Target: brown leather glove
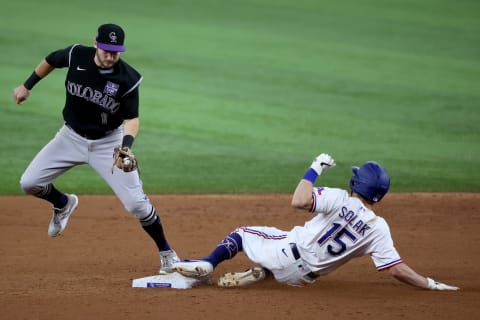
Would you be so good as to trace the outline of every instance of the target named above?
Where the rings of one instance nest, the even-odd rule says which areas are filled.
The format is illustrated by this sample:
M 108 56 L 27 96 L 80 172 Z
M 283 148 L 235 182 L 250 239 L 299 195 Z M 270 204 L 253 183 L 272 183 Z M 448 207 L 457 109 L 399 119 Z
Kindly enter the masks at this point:
M 129 172 L 133 171 L 137 169 L 137 161 L 134 155 L 128 147 L 123 147 L 123 149 L 119 146 L 115 147 L 114 152 L 113 159 L 114 157 L 114 162 L 112 166 L 112 175 L 114 166 L 118 166 L 117 167 L 125 172 Z

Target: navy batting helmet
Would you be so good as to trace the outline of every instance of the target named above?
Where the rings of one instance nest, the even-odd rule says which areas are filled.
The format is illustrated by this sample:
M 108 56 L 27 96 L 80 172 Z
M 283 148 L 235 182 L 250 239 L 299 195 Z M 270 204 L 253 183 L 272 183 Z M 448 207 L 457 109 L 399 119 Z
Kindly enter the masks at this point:
M 360 167 L 352 167 L 352 171 L 354 174 L 350 180 L 350 189 L 354 192 L 358 193 L 368 200 L 374 202 L 379 202 L 389 190 L 390 182 L 390 178 L 386 170 L 379 164 L 370 160 Z

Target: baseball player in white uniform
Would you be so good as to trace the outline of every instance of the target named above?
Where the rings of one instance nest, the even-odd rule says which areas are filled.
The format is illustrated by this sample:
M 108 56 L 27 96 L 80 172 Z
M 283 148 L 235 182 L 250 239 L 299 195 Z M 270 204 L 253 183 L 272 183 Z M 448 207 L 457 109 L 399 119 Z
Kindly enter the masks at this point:
M 222 240 L 209 256 L 196 260 L 184 260 L 173 264 L 174 269 L 185 276 L 196 277 L 208 277 L 217 265 L 223 261 L 234 257 L 239 251 L 243 251 L 251 261 L 261 266 L 249 269 L 244 272 L 227 273 L 219 278 L 218 285 L 226 287 L 247 285 L 264 279 L 270 274 L 279 282 L 294 286 L 301 286 L 314 283 L 316 278 L 327 274 L 356 257 L 370 255 L 378 271 L 388 270 L 393 277 L 412 286 L 433 290 L 458 290 L 458 287 L 448 285 L 420 275 L 410 268 L 401 258 L 394 245 L 387 222 L 373 211 L 374 204 L 379 202 L 389 190 L 390 180 L 388 173 L 380 164 L 370 161 L 361 166 L 352 168 L 353 174 L 350 181 L 350 192 L 341 189 L 325 187 L 314 187 L 317 177 L 330 168 L 335 166 L 334 158 L 327 154 L 320 154 L 313 162 L 308 170 L 297 186 L 292 199 L 292 207 L 307 210 L 315 215 L 302 226 L 297 226 L 288 232 L 272 227 L 239 227 Z

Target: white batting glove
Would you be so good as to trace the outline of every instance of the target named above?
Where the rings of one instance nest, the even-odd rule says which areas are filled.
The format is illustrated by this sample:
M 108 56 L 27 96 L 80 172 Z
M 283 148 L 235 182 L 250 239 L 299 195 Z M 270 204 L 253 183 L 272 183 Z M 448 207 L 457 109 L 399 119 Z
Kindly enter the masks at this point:
M 319 175 L 323 172 L 327 171 L 328 169 L 332 168 L 336 165 L 334 160 L 330 155 L 323 153 L 321 154 L 315 158 L 310 167 L 311 168 Z
M 438 282 L 430 278 L 427 278 L 427 281 L 428 289 L 433 290 L 450 290 L 454 291 L 459 290 L 459 287 L 453 286 L 448 285 L 443 283 Z

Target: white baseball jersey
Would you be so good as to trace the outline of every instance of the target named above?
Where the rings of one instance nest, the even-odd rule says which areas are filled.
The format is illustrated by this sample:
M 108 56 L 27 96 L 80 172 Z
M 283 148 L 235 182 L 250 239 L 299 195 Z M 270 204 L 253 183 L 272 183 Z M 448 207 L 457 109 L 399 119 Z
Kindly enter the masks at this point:
M 244 227 L 237 229 L 243 240 L 243 251 L 253 261 L 270 270 L 278 281 L 294 285 L 301 285 L 314 282 L 311 276 L 313 271 L 316 276 L 328 274 L 353 258 L 365 255 L 370 255 L 377 269 L 382 270 L 402 262 L 400 257 L 393 244 L 389 228 L 385 220 L 363 205 L 359 198 L 350 197 L 347 191 L 339 189 L 323 187 L 314 187 L 313 192 L 313 204 L 311 212 L 316 213 L 314 217 L 303 225 L 294 227 L 291 231 L 287 232 L 271 227 Z
M 345 190 L 322 187 L 314 188 L 312 212 L 316 213 L 314 218 L 306 222 L 304 226 L 294 228 L 289 235 L 290 240 L 296 243 L 301 256 L 317 274 L 321 275 L 329 273 L 353 258 L 365 255 L 370 255 L 377 269 L 382 270 L 402 261 L 395 248 L 391 237 L 390 230 L 386 221 L 364 206 L 360 199 L 350 196 Z

